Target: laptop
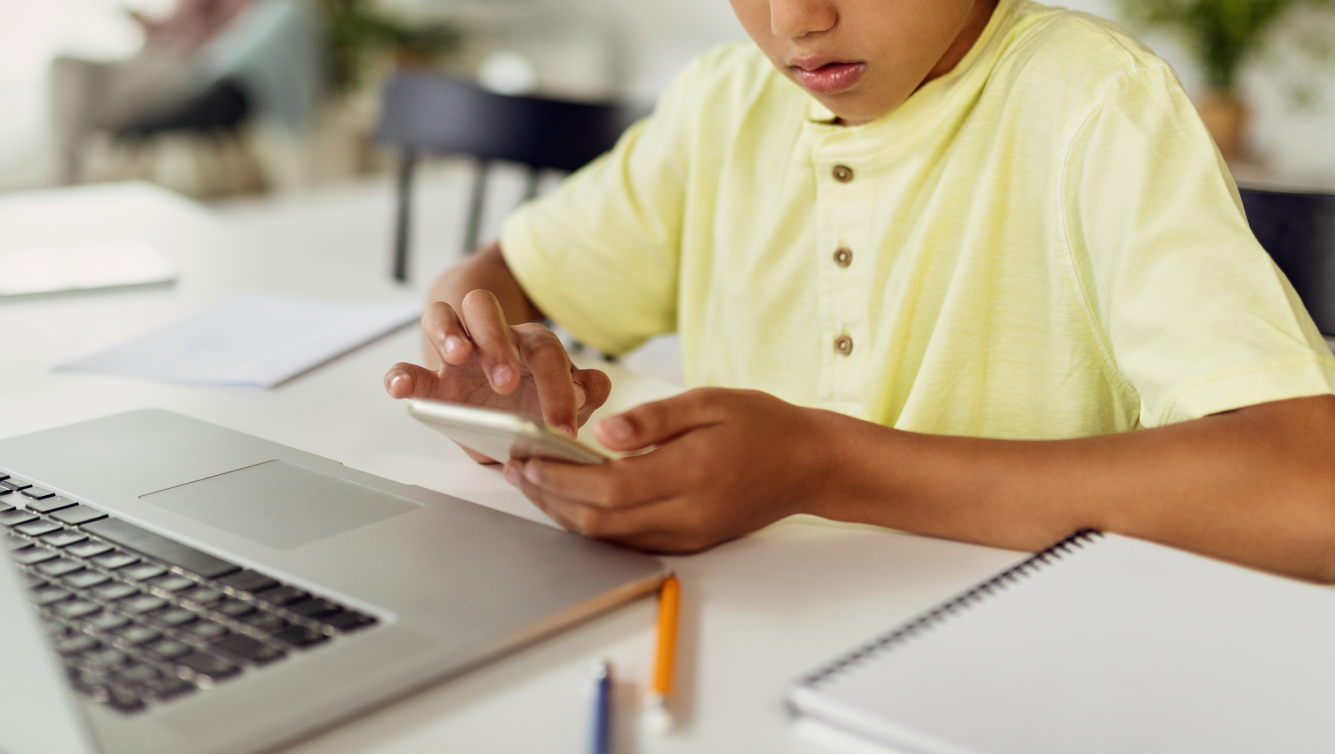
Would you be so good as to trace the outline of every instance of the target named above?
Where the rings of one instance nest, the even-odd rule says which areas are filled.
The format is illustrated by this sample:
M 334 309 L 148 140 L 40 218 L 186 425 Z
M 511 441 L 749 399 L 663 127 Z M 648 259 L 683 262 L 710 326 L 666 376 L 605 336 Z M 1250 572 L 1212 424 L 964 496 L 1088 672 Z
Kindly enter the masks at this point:
M 668 571 L 658 560 L 427 490 L 346 468 L 343 464 L 167 411 L 144 409 L 0 441 L 0 547 L 17 565 L 0 564 L 0 754 L 232 754 L 272 750 L 426 685 L 451 677 L 536 639 L 656 589 Z

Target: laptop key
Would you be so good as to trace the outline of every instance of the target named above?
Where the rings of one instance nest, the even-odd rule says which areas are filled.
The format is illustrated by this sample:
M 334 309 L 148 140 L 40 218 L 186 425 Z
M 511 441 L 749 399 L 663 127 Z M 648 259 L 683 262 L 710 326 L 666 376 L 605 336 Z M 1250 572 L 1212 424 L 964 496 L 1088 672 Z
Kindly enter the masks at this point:
M 206 606 L 211 606 L 220 601 L 224 596 L 222 592 L 201 586 L 181 592 L 179 596 L 196 604 Z
M 91 669 L 109 669 L 118 667 L 125 664 L 130 660 L 129 655 L 119 650 L 112 648 L 102 648 L 81 653 L 78 658 L 84 666 Z
M 96 631 L 111 631 L 123 627 L 130 623 L 129 619 L 123 616 L 110 611 L 105 611 L 97 615 L 86 618 L 84 622 L 86 627 Z
M 221 584 L 243 592 L 254 592 L 278 586 L 279 582 L 263 574 L 252 570 L 246 569 L 218 579 L 216 580 Z
M 142 710 L 145 706 L 144 701 L 135 690 L 121 686 L 114 685 L 107 688 L 106 704 L 123 712 L 132 712 Z
M 74 600 L 55 605 L 52 611 L 59 616 L 66 619 L 77 619 L 98 612 L 102 609 L 100 604 L 84 600 Z
M 198 583 L 191 579 L 175 574 L 168 574 L 153 579 L 149 582 L 151 586 L 171 592 L 177 592 L 196 585 Z
M 44 500 L 50 498 L 55 497 L 55 493 L 39 487 L 30 486 L 22 491 L 22 495 L 33 500 Z
M 107 517 L 107 514 L 84 504 L 77 504 L 72 507 L 65 508 L 51 513 L 52 518 L 71 525 L 80 525 Z
M 145 706 L 144 701 L 135 690 L 121 686 L 113 686 L 107 687 L 107 695 L 105 699 L 105 703 L 123 712 L 132 712 L 142 710 Z
M 60 580 L 67 586 L 78 589 L 89 589 L 93 587 L 98 586 L 110 580 L 110 577 L 97 571 L 88 570 L 84 570 L 63 576 Z
M 13 491 L 20 491 L 32 487 L 31 483 L 17 477 L 11 477 L 3 481 L 0 481 L 0 484 Z
M 57 558 L 59 559 L 45 561 L 37 565 L 36 569 L 40 572 L 52 577 L 58 577 L 84 569 L 84 565 L 78 561 L 65 558 Z
M 61 497 L 52 495 L 51 497 L 29 500 L 26 504 L 29 509 L 42 513 L 50 513 L 54 511 L 75 506 L 77 502 Z M 32 490 L 29 490 L 22 493 L 27 496 Z
M 37 605 L 42 606 L 50 605 L 55 603 L 72 597 L 72 593 L 58 587 L 45 587 L 34 592 L 32 599 Z
M 27 538 L 18 534 L 7 532 L 4 537 L 5 544 L 7 549 L 12 551 L 21 549 L 32 546 L 33 542 Z
M 167 563 L 208 578 L 215 578 L 240 570 L 239 566 L 121 520 L 110 518 L 84 525 L 84 529 L 107 540 L 153 557 Z
M 114 675 L 120 681 L 133 685 L 140 685 L 160 678 L 163 674 L 158 668 L 146 663 L 134 663 Z
M 5 513 L 0 513 L 0 525 L 8 527 L 12 527 L 32 521 L 38 518 L 36 514 L 24 509 L 16 509 Z
M 255 594 L 257 598 L 279 606 L 287 605 L 310 597 L 309 593 L 294 587 L 284 585 L 262 591 Z
M 115 635 L 129 645 L 138 645 L 158 639 L 162 636 L 160 632 L 146 626 L 136 624 L 132 624 L 115 632 Z
M 209 621 L 199 621 L 184 629 L 184 633 L 191 637 L 206 641 L 214 641 L 228 635 L 230 631 L 227 627 L 221 624 Z
M 47 544 L 56 547 L 62 548 L 88 540 L 87 536 L 76 530 L 63 528 L 43 535 L 40 538 Z
M 93 559 L 94 563 L 110 570 L 116 570 L 138 562 L 140 558 L 121 551 L 115 551 L 99 556 Z
M 233 618 L 240 618 L 255 612 L 256 608 L 251 603 L 231 598 L 227 598 L 213 607 L 218 612 Z
M 40 546 L 18 551 L 12 555 L 13 560 L 22 565 L 33 565 L 57 558 L 59 557 L 59 553 Z
M 101 642 L 91 636 L 85 635 L 79 635 L 57 642 L 56 647 L 57 652 L 63 655 L 73 655 L 94 649 L 101 646 Z
M 164 660 L 171 660 L 194 651 L 194 648 L 183 642 L 173 639 L 164 639 L 146 647 L 151 653 Z
M 377 622 L 374 617 L 346 609 L 345 611 L 321 620 L 324 625 L 331 626 L 342 632 L 349 632 L 372 625 Z
M 311 598 L 287 605 L 288 610 L 300 616 L 315 619 L 321 619 L 335 614 L 343 610 L 342 606 L 322 598 Z
M 121 577 L 140 581 L 144 581 L 166 573 L 167 569 L 154 563 L 142 562 L 137 564 L 122 568 L 118 574 Z
M 30 522 L 15 526 L 14 530 L 29 536 L 36 537 L 53 532 L 58 531 L 62 528 L 59 524 L 43 520 L 35 520 Z
M 93 558 L 113 550 L 112 546 L 101 542 L 93 541 L 86 541 L 74 545 L 66 546 L 65 550 L 67 554 L 72 554 L 78 557 L 85 558 Z
M 167 676 L 157 680 L 144 684 L 144 689 L 158 700 L 166 700 L 196 690 L 194 684 L 174 676 Z
M 288 621 L 280 616 L 266 611 L 256 611 L 256 612 L 243 618 L 241 622 L 255 627 L 265 632 L 272 633 L 283 629 L 290 625 Z
M 198 676 L 213 681 L 221 680 L 235 675 L 241 672 L 241 668 L 236 664 L 213 655 L 197 651 L 176 658 L 176 662 L 192 671 Z
M 95 597 L 103 600 L 112 601 L 124 598 L 138 593 L 140 591 L 133 586 L 122 582 L 114 582 L 101 585 L 91 590 Z
M 120 608 L 128 612 L 136 614 L 146 614 L 152 612 L 161 608 L 167 604 L 166 600 L 147 594 L 140 594 L 136 596 L 131 596 L 118 601 Z
M 275 632 L 270 633 L 273 637 L 297 647 L 305 647 L 327 641 L 329 637 L 321 632 L 307 627 L 294 624 Z
M 192 611 L 184 608 L 177 607 L 161 611 L 153 616 L 154 620 L 165 625 L 172 627 L 179 627 L 198 620 L 198 615 Z
M 226 651 L 243 659 L 259 664 L 263 664 L 280 659 L 287 654 L 283 650 L 276 648 L 250 637 L 239 634 L 233 634 L 216 642 L 213 646 Z

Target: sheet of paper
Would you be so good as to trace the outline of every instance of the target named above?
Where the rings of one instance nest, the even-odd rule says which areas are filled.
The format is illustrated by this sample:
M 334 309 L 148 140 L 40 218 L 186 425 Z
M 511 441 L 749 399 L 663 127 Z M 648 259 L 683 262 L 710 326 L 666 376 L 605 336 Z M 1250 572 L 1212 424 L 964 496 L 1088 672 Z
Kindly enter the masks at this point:
M 0 297 L 20 296 L 168 283 L 176 279 L 176 269 L 166 257 L 145 243 L 129 241 L 121 242 L 5 248 L 0 248 Z
M 235 298 L 186 320 L 99 353 L 59 366 L 58 370 L 108 373 L 176 383 L 258 389 L 270 388 L 417 319 L 421 309 L 416 303 L 353 303 L 253 294 Z

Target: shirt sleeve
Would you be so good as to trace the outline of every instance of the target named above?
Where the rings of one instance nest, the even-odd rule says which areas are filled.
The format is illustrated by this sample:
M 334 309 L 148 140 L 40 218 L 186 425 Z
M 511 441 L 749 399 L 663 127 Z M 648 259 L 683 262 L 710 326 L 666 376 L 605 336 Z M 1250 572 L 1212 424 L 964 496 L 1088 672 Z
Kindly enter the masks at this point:
M 506 262 L 528 296 L 545 314 L 583 342 L 610 354 L 624 354 L 653 336 L 676 330 L 678 278 L 690 135 L 695 105 L 692 98 L 699 63 L 689 66 L 668 88 L 649 117 L 627 130 L 613 150 L 569 177 L 553 192 L 524 206 L 504 223 L 500 241 Z
M 1158 426 L 1260 403 L 1334 392 L 1335 360 L 1292 287 L 1251 233 L 1236 189 L 1223 162 L 1172 71 L 1164 66 L 1127 73 L 1112 81 L 1073 133 L 1063 165 L 1063 213 L 1065 237 L 1074 284 L 1091 324 L 1115 370 L 1140 396 L 1142 425 Z

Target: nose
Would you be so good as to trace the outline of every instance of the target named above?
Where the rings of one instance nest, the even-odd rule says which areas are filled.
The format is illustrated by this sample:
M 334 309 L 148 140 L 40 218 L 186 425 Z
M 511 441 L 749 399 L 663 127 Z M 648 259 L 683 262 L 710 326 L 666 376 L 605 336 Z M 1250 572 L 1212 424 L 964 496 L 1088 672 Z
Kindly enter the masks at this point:
M 838 20 L 838 12 L 835 4 L 829 0 L 770 0 L 771 30 L 775 36 L 787 38 L 799 38 L 809 34 L 827 31 L 833 28 Z

